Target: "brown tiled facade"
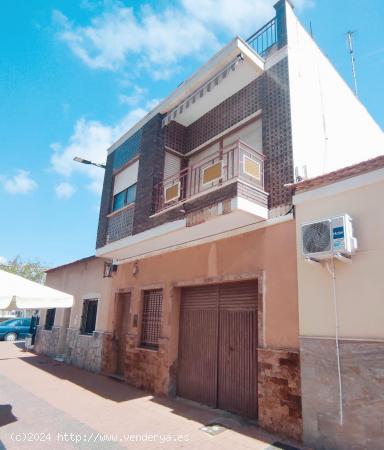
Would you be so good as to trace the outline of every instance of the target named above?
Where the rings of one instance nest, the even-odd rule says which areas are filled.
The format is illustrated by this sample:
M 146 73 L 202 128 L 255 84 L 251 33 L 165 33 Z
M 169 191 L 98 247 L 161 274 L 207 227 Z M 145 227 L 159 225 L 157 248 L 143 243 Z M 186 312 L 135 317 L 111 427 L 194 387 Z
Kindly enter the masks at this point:
M 109 241 L 123 238 L 132 234 L 136 234 L 167 222 L 183 218 L 183 214 L 177 208 L 153 218 L 155 187 L 163 178 L 165 148 L 170 148 L 180 153 L 185 154 L 227 130 L 258 111 L 262 111 L 262 129 L 263 151 L 266 158 L 264 165 L 265 190 L 269 195 L 268 200 L 269 208 L 291 203 L 291 191 L 286 189 L 283 185 L 293 182 L 294 172 L 293 164 L 288 72 L 288 61 L 286 57 L 235 94 L 218 105 L 187 127 L 173 121 L 163 128 L 161 127 L 162 115 L 158 114 L 143 126 L 140 137 L 135 136 L 135 142 L 140 138 L 139 148 L 140 158 L 135 212 L 132 220 L 120 222 L 115 218 L 108 219 L 106 216 L 110 211 L 113 186 L 113 179 L 114 151 L 108 158 L 100 213 L 97 249 L 107 243 L 108 228 L 113 229 Z M 199 197 L 198 203 L 191 202 L 186 205 L 187 210 L 194 210 L 197 203 L 200 208 L 210 207 L 216 200 L 215 195 Z M 136 156 L 134 152 L 126 152 L 127 157 Z M 118 222 L 118 231 L 115 232 L 114 222 Z M 220 202 L 223 191 L 219 191 Z M 250 192 L 245 195 L 249 198 Z
M 122 239 L 128 235 L 132 234 L 133 228 L 133 222 L 135 209 L 134 206 L 130 206 L 119 211 L 116 211 L 113 215 L 108 218 L 108 222 L 106 242 L 108 243 L 116 241 Z
M 259 422 L 262 427 L 270 431 L 292 437 L 300 441 L 302 436 L 302 421 L 301 398 L 300 371 L 300 359 L 299 352 L 269 349 L 259 349 L 258 354 L 258 365 L 259 418 Z

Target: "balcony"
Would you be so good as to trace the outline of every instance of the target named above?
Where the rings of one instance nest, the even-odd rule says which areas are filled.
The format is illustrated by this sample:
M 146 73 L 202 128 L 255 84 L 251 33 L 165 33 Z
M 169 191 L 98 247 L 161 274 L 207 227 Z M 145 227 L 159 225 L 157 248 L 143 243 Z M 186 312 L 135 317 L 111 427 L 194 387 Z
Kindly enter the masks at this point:
M 195 245 L 235 235 L 253 227 L 262 227 L 268 218 L 268 195 L 264 190 L 264 156 L 242 141 L 238 141 L 218 151 L 213 151 L 208 155 L 195 155 L 190 161 L 189 167 L 159 183 L 155 188 L 153 226 L 143 232 L 115 240 L 116 234 L 110 236 L 109 243 L 97 252 L 97 256 L 113 259 L 119 263 L 134 260 L 141 256 L 145 257 Z
M 209 194 L 222 189 L 227 185 L 237 182 L 243 186 L 237 189 L 238 195 L 246 198 L 264 207 L 267 205 L 267 195 L 264 191 L 264 156 L 253 148 L 241 141 L 238 141 L 226 147 L 209 155 L 155 186 L 154 207 L 155 214 L 168 210 L 182 204 L 186 204 L 201 197 L 201 205 L 204 206 L 203 197 Z

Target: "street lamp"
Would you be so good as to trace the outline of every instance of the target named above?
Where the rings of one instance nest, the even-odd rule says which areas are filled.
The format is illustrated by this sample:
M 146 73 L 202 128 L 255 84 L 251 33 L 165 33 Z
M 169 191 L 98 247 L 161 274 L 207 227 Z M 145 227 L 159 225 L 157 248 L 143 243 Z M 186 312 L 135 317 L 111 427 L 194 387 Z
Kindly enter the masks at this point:
M 82 157 L 74 157 L 73 159 L 74 161 L 88 165 L 93 165 L 100 168 L 105 169 L 106 167 L 106 165 L 104 164 L 92 162 L 92 161 L 81 158 Z

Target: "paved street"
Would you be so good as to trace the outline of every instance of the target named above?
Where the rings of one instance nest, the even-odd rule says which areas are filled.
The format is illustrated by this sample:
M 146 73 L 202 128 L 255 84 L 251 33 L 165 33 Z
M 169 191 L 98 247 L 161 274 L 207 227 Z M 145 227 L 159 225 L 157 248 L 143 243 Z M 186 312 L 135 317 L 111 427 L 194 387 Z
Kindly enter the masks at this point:
M 0 342 L 0 448 L 12 449 L 19 448 L 37 449 L 52 448 L 101 448 L 114 449 L 126 447 L 136 449 L 178 448 L 199 449 L 265 449 L 290 448 L 271 444 L 279 440 L 251 425 L 229 415 L 179 400 L 173 401 L 153 396 L 106 377 L 95 375 L 68 365 L 23 351 L 22 344 Z M 213 436 L 201 430 L 202 426 L 218 422 L 225 426 L 224 431 Z

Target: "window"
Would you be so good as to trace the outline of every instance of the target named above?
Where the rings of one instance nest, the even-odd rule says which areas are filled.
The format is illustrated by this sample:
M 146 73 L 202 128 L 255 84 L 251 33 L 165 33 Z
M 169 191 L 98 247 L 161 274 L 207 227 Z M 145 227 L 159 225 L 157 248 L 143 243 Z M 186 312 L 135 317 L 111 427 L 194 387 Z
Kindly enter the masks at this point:
M 95 329 L 97 313 L 97 309 L 98 301 L 97 299 L 86 299 L 83 303 L 83 309 L 81 321 L 80 334 L 92 334 Z
M 5 326 L 14 327 L 19 325 L 20 323 L 20 321 L 19 320 L 11 319 L 13 320 L 9 320 L 1 322 L 1 326 Z
M 163 294 L 161 289 L 152 290 L 144 291 L 143 304 L 142 326 L 141 335 L 141 346 L 143 347 L 157 350 L 159 345 L 158 343 L 160 334 L 162 308 Z
M 116 194 L 113 199 L 113 211 L 115 211 L 121 208 L 134 202 L 135 202 L 136 194 L 136 184 L 132 185 L 126 189 Z
M 55 318 L 56 308 L 47 309 L 47 310 L 44 329 L 47 330 L 52 330 L 54 323 Z

